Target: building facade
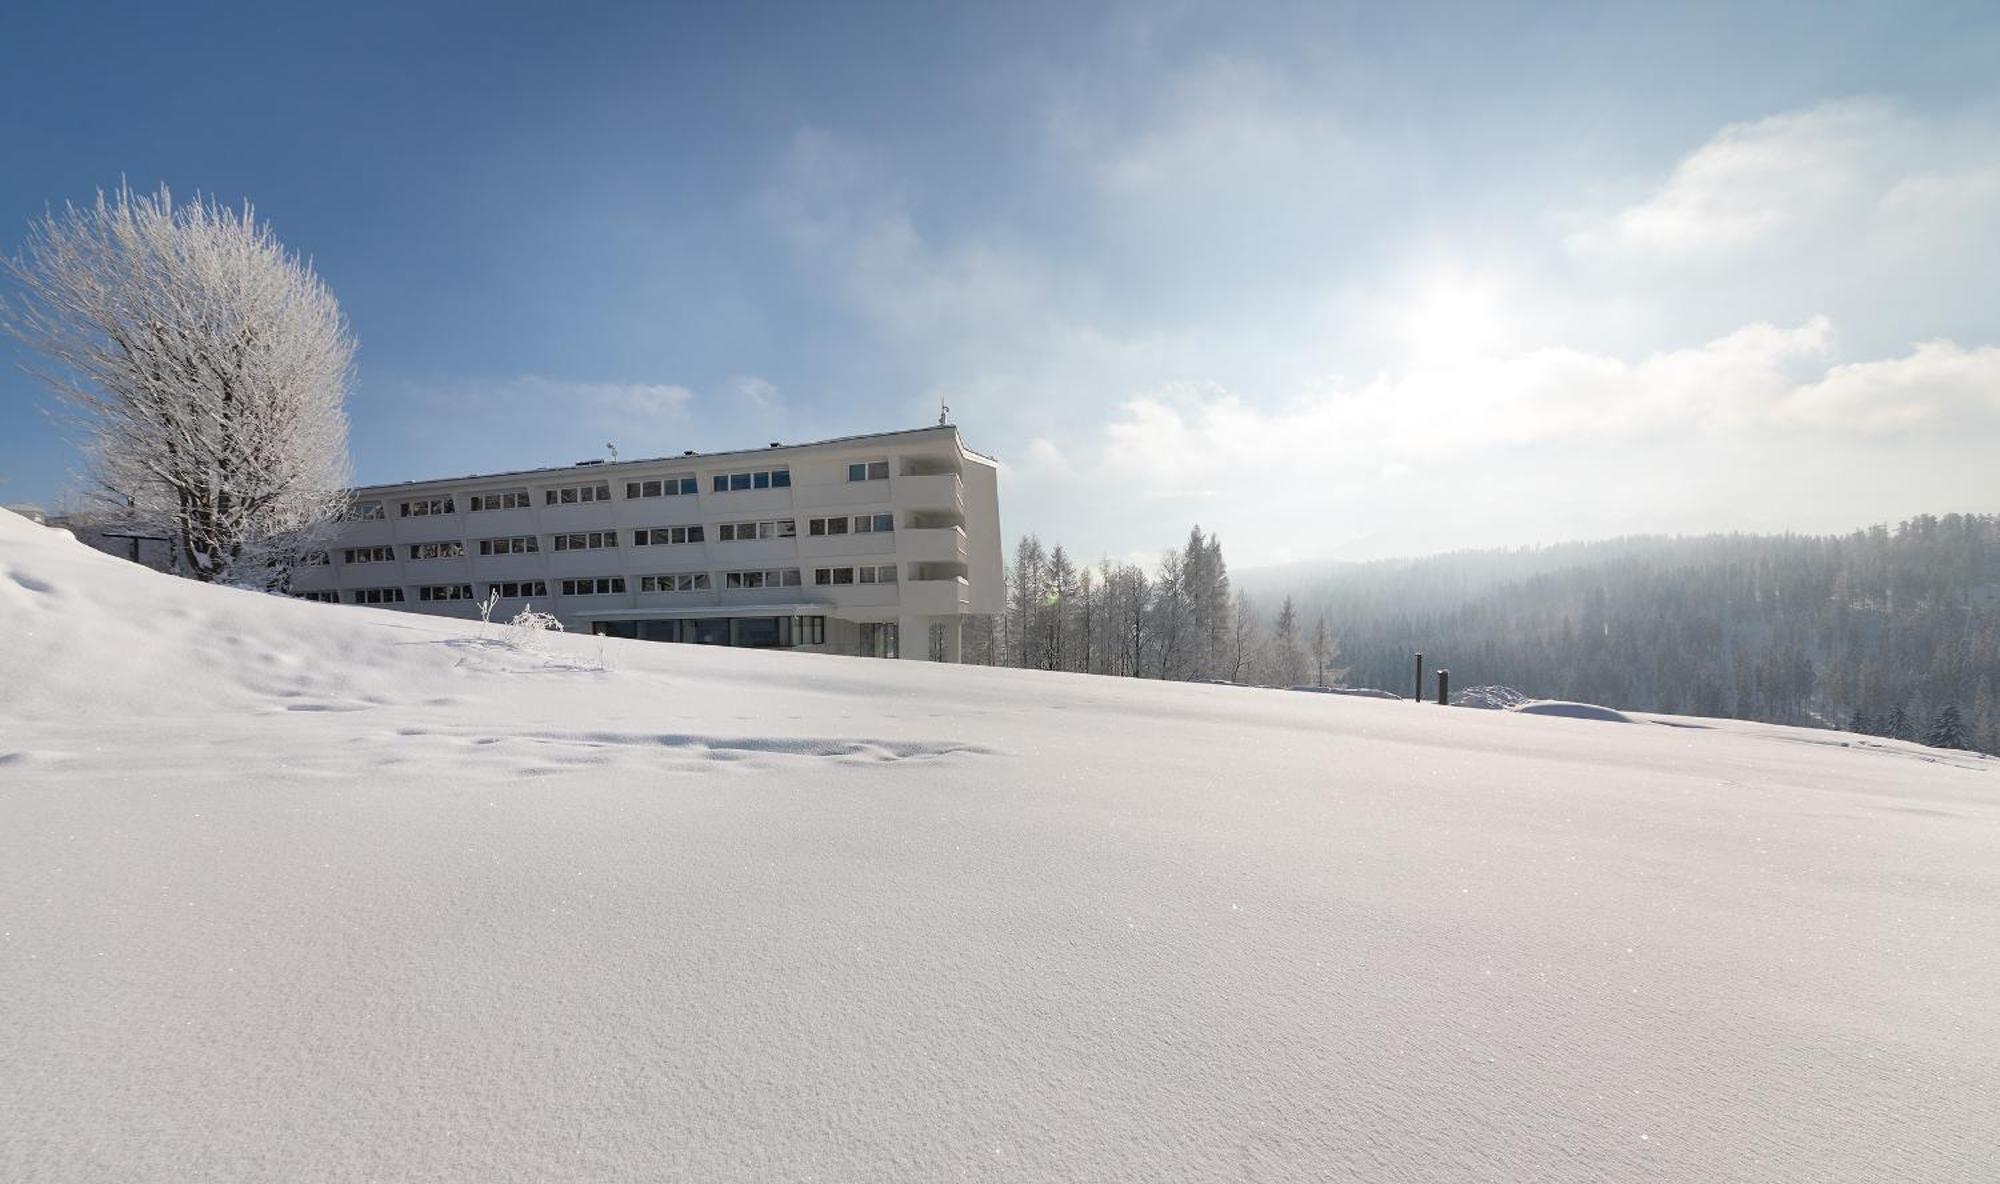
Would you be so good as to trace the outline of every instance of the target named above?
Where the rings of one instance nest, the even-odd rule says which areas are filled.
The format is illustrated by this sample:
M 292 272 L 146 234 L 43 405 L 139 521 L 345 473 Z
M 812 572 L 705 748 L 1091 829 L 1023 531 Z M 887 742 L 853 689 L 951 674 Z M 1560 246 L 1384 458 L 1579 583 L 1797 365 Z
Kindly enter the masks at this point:
M 296 597 L 476 619 L 487 596 L 501 597 L 493 619 L 509 619 L 526 606 L 553 613 L 567 630 L 649 640 L 800 649 L 833 653 L 958 661 L 967 616 L 1000 612 L 1002 570 L 995 461 L 966 448 L 955 427 L 944 426 L 750 450 L 631 461 L 587 461 L 574 466 L 355 489 L 354 511 L 319 563 L 301 568 L 292 582 Z

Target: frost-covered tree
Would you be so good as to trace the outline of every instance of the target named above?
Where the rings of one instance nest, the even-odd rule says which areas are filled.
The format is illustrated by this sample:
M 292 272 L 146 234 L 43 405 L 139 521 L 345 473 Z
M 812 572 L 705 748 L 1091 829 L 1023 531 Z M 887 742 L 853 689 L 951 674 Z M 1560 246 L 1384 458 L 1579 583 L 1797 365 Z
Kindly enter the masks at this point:
M 1933 719 L 1923 735 L 1922 742 L 1929 747 L 1947 749 L 1963 750 L 1969 748 L 1965 725 L 1957 705 L 1946 705 Z
M 166 188 L 144 196 L 123 187 L 86 207 L 68 206 L 33 224 L 21 254 L 5 263 L 23 296 L 5 311 L 6 328 L 43 360 L 38 372 L 71 411 L 86 440 L 96 495 L 127 522 L 171 537 L 179 570 L 200 580 L 280 585 L 302 554 L 316 547 L 347 505 L 347 420 L 342 406 L 355 345 L 337 302 L 309 264 L 284 248 L 247 202 L 238 210 L 200 199 L 177 205 Z
M 1290 687 L 1301 683 L 1305 656 L 1301 650 L 1296 611 L 1292 597 L 1286 596 L 1274 623 L 1272 638 L 1273 671 L 1277 685 Z
M 1044 664 L 1049 670 L 1073 670 L 1074 656 L 1078 647 L 1072 644 L 1078 615 L 1076 569 L 1062 544 L 1056 544 L 1049 554 L 1045 564 L 1046 593 L 1044 605 Z
M 1322 615 L 1316 620 L 1310 641 L 1311 651 L 1315 666 L 1316 687 L 1339 686 L 1348 671 L 1335 665 L 1340 656 L 1339 642 L 1330 632 L 1326 617 Z
M 1152 630 L 1157 652 L 1156 669 L 1161 680 L 1182 680 L 1195 677 L 1190 652 L 1193 636 L 1184 556 L 1182 552 L 1169 549 L 1162 557 L 1158 576 L 1153 585 L 1151 613 L 1153 619 Z
M 1232 622 L 1230 638 L 1230 682 L 1241 682 L 1258 666 L 1260 643 L 1260 622 L 1253 604 L 1245 593 L 1238 591 L 1231 610 Z
M 1014 664 L 1023 668 L 1041 664 L 1041 634 L 1038 627 L 1045 595 L 1044 565 L 1045 555 L 1039 538 L 1031 534 L 1018 539 L 1014 564 L 1009 583 L 1013 602 L 1009 605 L 1011 642 L 1015 648 Z

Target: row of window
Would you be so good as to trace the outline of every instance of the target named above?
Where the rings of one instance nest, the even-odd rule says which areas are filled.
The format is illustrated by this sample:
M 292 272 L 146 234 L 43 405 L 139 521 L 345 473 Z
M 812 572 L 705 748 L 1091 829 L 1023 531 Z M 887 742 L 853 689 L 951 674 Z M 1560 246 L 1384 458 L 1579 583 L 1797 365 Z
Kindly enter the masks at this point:
M 614 548 L 618 545 L 617 531 L 590 531 L 554 535 L 553 548 L 557 552 Z
M 814 537 L 893 532 L 893 514 L 879 514 L 810 519 L 808 534 Z M 795 519 L 718 524 L 716 530 L 718 542 L 790 539 L 797 536 Z M 634 530 L 634 546 L 661 546 L 705 542 L 705 527 L 694 525 Z M 619 545 L 616 531 L 570 532 L 553 536 L 553 549 L 557 552 L 612 548 Z M 540 553 L 538 536 L 517 536 L 477 541 L 477 553 L 482 556 Z M 453 540 L 408 545 L 408 557 L 414 561 L 464 557 L 464 543 Z M 343 549 L 346 564 L 361 564 L 393 561 L 396 553 L 390 545 Z
M 635 499 L 668 496 L 695 495 L 698 491 L 697 479 L 691 475 L 679 475 L 656 480 L 635 481 L 626 483 L 626 498 Z
M 802 585 L 801 572 L 797 569 L 774 569 L 770 570 L 732 571 L 724 573 L 724 589 L 749 589 L 771 587 L 797 587 Z
M 805 532 L 814 538 L 831 534 L 887 534 L 897 529 L 895 514 L 855 514 L 850 518 L 809 518 Z M 767 538 L 798 538 L 798 522 L 789 518 L 774 518 L 760 522 L 724 522 L 716 527 L 716 542 L 750 542 Z M 703 526 L 658 526 L 632 532 L 632 546 L 671 546 L 707 540 Z M 556 550 L 598 550 L 618 545 L 617 530 L 580 530 L 554 536 Z M 479 545 L 482 556 L 501 554 L 538 554 L 543 547 L 533 533 L 507 538 L 482 538 Z M 455 560 L 467 554 L 464 542 L 449 540 L 445 542 L 411 542 L 411 560 Z M 385 564 L 397 557 L 393 546 L 351 546 L 342 550 L 342 558 L 351 564 Z M 326 562 L 326 556 L 318 556 L 314 562 Z
M 712 492 L 722 492 L 791 487 L 789 468 L 778 467 L 716 474 L 712 476 Z M 699 490 L 696 476 L 683 474 L 660 478 L 626 482 L 626 499 L 694 495 Z M 583 504 L 613 500 L 609 482 L 593 482 L 545 489 L 545 505 Z M 532 500 L 526 489 L 516 489 L 468 496 L 470 512 L 528 508 Z M 456 513 L 453 495 L 402 501 L 398 513 L 405 518 Z M 846 470 L 849 483 L 888 480 L 891 471 L 888 460 L 851 463 Z M 385 504 L 378 501 L 354 503 L 347 516 L 353 520 L 379 520 L 386 517 Z
M 795 519 L 728 523 L 718 524 L 718 541 L 724 542 L 794 538 L 797 533 Z
M 545 504 L 549 505 L 606 502 L 612 500 L 609 484 L 604 482 L 551 488 L 545 491 Z
M 825 617 L 801 616 L 741 616 L 730 618 L 667 619 L 599 621 L 593 623 L 593 634 L 650 641 L 755 647 L 786 647 L 825 644 Z
M 894 564 L 818 568 L 814 569 L 814 585 L 819 586 L 830 586 L 860 584 L 889 584 L 897 582 L 897 571 Z
M 815 568 L 812 576 L 815 587 L 897 583 L 897 570 L 894 564 Z M 725 590 L 800 587 L 803 582 L 800 569 L 767 569 L 722 572 Z M 641 593 L 667 593 L 712 590 L 710 573 L 698 572 L 639 576 Z M 624 576 L 563 579 L 559 584 L 563 596 L 624 594 L 628 582 Z M 420 586 L 417 590 L 419 602 L 469 601 L 476 599 L 472 584 Z M 502 599 L 517 599 L 548 595 L 545 581 L 532 580 L 489 583 L 488 592 L 498 592 Z M 404 603 L 402 588 L 351 590 L 352 604 Z M 299 598 L 337 604 L 338 592 L 297 592 Z
M 791 483 L 788 468 L 776 468 L 744 471 L 714 475 L 712 482 L 712 492 L 726 492 L 774 488 L 788 488 Z
M 852 533 L 886 533 L 894 530 L 893 514 L 885 513 L 810 519 L 808 534 L 813 537 L 850 534 L 850 524 Z
M 640 576 L 640 593 L 677 593 L 709 590 L 711 586 L 709 573 L 682 573 Z

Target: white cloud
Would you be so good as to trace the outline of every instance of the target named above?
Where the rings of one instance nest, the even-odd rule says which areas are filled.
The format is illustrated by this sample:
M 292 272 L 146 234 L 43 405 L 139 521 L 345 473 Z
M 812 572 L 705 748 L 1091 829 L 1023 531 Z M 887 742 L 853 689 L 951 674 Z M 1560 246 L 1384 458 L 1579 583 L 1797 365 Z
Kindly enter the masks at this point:
M 1663 186 L 1642 201 L 1607 216 L 1589 217 L 1567 240 L 1572 249 L 1585 252 L 1708 253 L 1743 248 L 1805 224 L 1822 220 L 1841 208 L 1872 200 L 1896 180 L 1892 173 L 1902 150 L 1913 140 L 1910 123 L 1890 105 L 1872 99 L 1835 102 L 1724 127 L 1706 143 L 1679 162 Z
M 1059 446 L 1045 437 L 1037 436 L 1029 441 L 1025 451 L 1025 460 L 1028 465 L 1045 470 L 1063 471 L 1069 469 L 1070 465 L 1069 459 Z
M 2000 417 L 2000 348 L 1967 349 L 1945 341 L 1921 343 L 1903 357 L 1833 365 L 1834 328 L 1822 317 L 1794 327 L 1748 326 L 1710 342 L 1633 361 L 1560 348 L 1328 389 L 1271 411 L 1216 386 L 1177 386 L 1128 401 L 1106 431 L 1103 463 L 1142 480 L 1155 496 L 1185 496 L 1224 488 L 1230 476 L 1263 458 L 1342 457 L 1348 462 L 1406 466 L 1498 448 L 1621 445 L 1675 431 L 1740 433 L 1747 438 L 1782 430 L 1862 433 Z
M 1963 464 L 2000 425 L 2000 350 L 1927 341 L 1896 357 L 1836 365 L 1832 325 L 1820 318 L 1789 328 L 1755 324 L 1697 346 L 1631 360 L 1561 348 L 1328 389 L 1270 408 L 1214 386 L 1175 386 L 1124 402 L 1104 432 L 1100 454 L 1077 467 L 1160 507 L 1159 519 L 1198 518 L 1260 555 L 1324 553 L 1343 546 L 1358 554 L 1401 553 L 1494 540 L 1533 541 L 1639 529 L 1851 525 L 1877 517 L 1889 496 L 1984 509 L 1992 496 L 1980 469 Z

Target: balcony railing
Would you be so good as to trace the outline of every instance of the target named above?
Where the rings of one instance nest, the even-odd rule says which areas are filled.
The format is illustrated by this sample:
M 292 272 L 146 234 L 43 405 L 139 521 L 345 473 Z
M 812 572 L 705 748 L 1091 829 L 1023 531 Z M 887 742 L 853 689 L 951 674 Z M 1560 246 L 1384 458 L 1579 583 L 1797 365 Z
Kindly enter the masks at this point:
M 893 496 L 896 503 L 905 507 L 933 510 L 954 510 L 962 514 L 964 504 L 962 479 L 955 474 L 933 474 L 929 475 L 898 476 L 893 481 Z

